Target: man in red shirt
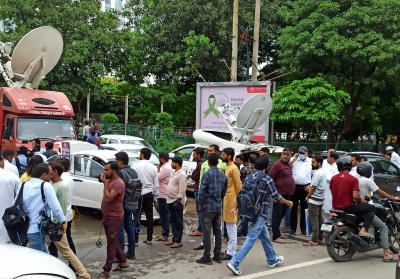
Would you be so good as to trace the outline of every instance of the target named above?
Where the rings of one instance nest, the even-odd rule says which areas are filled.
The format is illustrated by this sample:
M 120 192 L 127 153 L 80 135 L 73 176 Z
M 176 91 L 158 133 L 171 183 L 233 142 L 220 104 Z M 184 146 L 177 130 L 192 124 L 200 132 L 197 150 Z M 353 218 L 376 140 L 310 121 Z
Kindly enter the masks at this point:
M 375 207 L 369 204 L 361 203 L 359 183 L 358 179 L 348 173 L 352 170 L 352 163 L 350 158 L 343 157 L 345 158 L 339 158 L 337 162 L 338 169 L 340 173 L 332 177 L 330 184 L 330 189 L 332 193 L 332 204 L 334 209 L 338 210 L 342 210 L 348 213 L 364 217 L 363 227 L 361 229 L 359 233 L 360 236 L 372 236 L 367 232 L 375 215 Z
M 119 166 L 116 162 L 110 161 L 104 167 L 104 173 L 100 176 L 100 180 L 104 183 L 103 197 L 101 205 L 101 209 L 103 216 L 102 224 L 103 224 L 107 241 L 107 259 L 103 268 L 103 272 L 99 274 L 98 279 L 102 278 L 107 279 L 110 275 L 111 268 L 115 257 L 118 259 L 119 263 L 117 267 L 112 271 L 119 271 L 130 266 L 126 259 L 124 252 L 118 243 L 118 237 L 124 215 L 123 205 L 125 188 L 125 183 L 118 175 Z

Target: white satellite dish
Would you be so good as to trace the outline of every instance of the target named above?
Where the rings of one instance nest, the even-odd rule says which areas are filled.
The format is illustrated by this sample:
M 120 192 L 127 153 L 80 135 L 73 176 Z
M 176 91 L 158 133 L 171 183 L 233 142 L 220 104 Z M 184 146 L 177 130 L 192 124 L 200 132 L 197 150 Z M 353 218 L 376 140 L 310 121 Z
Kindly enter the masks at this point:
M 221 107 L 218 108 L 218 110 L 225 120 L 230 131 L 232 135 L 232 141 L 239 143 L 245 144 L 249 144 L 251 139 L 255 133 L 261 130 L 261 125 L 265 123 L 269 116 L 272 110 L 272 100 L 269 94 L 256 94 L 246 101 L 237 115 L 235 110 L 231 109 L 229 104 L 225 104 Z M 231 112 L 230 116 L 227 112 Z
M 22 38 L 14 49 L 12 59 L 9 55 L 10 51 L 10 43 L 0 43 L 0 58 L 7 58 L 8 62 L 0 66 L 0 71 L 10 87 L 23 88 L 21 87 L 32 88 L 38 88 L 41 81 L 55 66 L 60 59 L 63 49 L 63 40 L 59 31 L 52 27 L 44 26 L 31 31 Z M 8 46 L 8 48 L 2 47 L 3 46 Z

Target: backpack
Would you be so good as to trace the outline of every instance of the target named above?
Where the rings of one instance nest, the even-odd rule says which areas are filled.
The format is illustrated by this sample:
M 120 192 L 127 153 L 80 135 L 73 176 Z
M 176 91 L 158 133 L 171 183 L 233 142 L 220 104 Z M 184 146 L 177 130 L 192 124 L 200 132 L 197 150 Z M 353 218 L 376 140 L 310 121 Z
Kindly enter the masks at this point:
M 29 218 L 26 214 L 23 208 L 23 198 L 24 182 L 21 187 L 14 205 L 6 209 L 2 218 L 9 237 L 12 243 L 22 246 L 26 246 L 28 242 L 27 236 L 27 232 L 29 227 Z
M 246 179 L 242 188 L 237 197 L 238 211 L 238 217 L 242 220 L 254 221 L 256 218 L 260 210 L 259 191 L 258 184 L 260 180 L 267 176 L 262 172 L 257 175 L 251 173 Z
M 134 211 L 138 209 L 138 205 L 140 198 L 141 200 L 142 185 L 141 181 L 138 178 L 136 172 L 134 174 L 136 175 L 130 175 L 126 170 L 122 169 L 120 170 L 122 174 L 126 179 L 128 181 L 125 186 L 124 205 L 124 209 Z
M 15 160 L 16 166 L 18 170 L 20 177 L 26 172 L 27 168 L 28 167 L 20 163 L 19 158 L 17 157 L 15 157 Z M 27 166 L 29 163 L 30 158 L 27 158 Z M 24 167 L 25 169 L 24 171 L 21 167 Z

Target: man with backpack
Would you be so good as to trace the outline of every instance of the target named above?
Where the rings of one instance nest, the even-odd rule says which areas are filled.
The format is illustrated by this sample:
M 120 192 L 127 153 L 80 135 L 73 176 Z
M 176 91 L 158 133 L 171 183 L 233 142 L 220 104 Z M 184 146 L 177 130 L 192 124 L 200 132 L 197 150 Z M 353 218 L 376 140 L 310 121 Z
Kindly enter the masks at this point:
M 125 242 L 124 231 L 126 232 L 128 240 L 128 250 L 125 255 L 127 259 L 135 260 L 135 230 L 132 219 L 132 214 L 138 207 L 138 201 L 131 195 L 135 195 L 137 193 L 132 193 L 132 189 L 134 186 L 135 180 L 138 181 L 138 176 L 135 170 L 132 169 L 129 165 L 129 157 L 127 153 L 120 151 L 115 156 L 115 160 L 119 167 L 118 176 L 124 181 L 125 185 L 125 191 L 123 207 L 124 209 L 124 217 L 122 222 L 118 240 L 123 252 L 125 247 Z
M 22 175 L 27 169 L 27 167 L 29 162 L 29 158 L 27 157 L 28 153 L 28 148 L 27 148 L 24 146 L 19 146 L 17 149 L 17 157 L 13 158 L 12 163 L 14 165 L 17 167 L 19 174 L 19 176 L 23 176 Z
M 272 179 L 264 173 L 269 165 L 269 158 L 266 156 L 262 156 L 256 161 L 255 166 L 257 172 L 251 175 L 245 180 L 243 188 L 240 192 L 237 199 L 237 207 L 233 208 L 230 214 L 235 218 L 238 214 L 241 219 L 247 219 L 253 222 L 245 242 L 242 247 L 232 258 L 228 264 L 228 268 L 236 275 L 241 275 L 239 265 L 253 246 L 257 239 L 260 239 L 266 256 L 268 266 L 272 268 L 283 262 L 284 256 L 277 256 L 271 243 L 268 231 L 265 225 L 268 218 L 269 211 L 272 206 L 271 198 L 275 201 L 286 205 L 292 209 L 293 203 L 283 198 L 278 192 Z M 253 207 L 247 206 L 250 201 Z

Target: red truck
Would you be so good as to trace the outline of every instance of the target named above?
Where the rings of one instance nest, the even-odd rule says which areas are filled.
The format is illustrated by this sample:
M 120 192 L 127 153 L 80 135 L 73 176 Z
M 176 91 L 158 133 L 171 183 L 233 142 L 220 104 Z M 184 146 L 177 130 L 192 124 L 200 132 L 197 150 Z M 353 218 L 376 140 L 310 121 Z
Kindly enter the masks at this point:
M 0 120 L 2 124 L 2 129 L 0 129 L 0 134 L 2 141 L 1 149 L 9 148 L 16 150 L 18 146 L 23 145 L 31 149 L 33 139 L 40 139 L 42 148 L 44 148 L 45 143 L 49 141 L 66 140 L 76 140 L 76 134 L 72 119 L 74 112 L 70 102 L 64 93 L 60 92 L 22 88 L 14 88 L 2 87 L 0 90 Z

